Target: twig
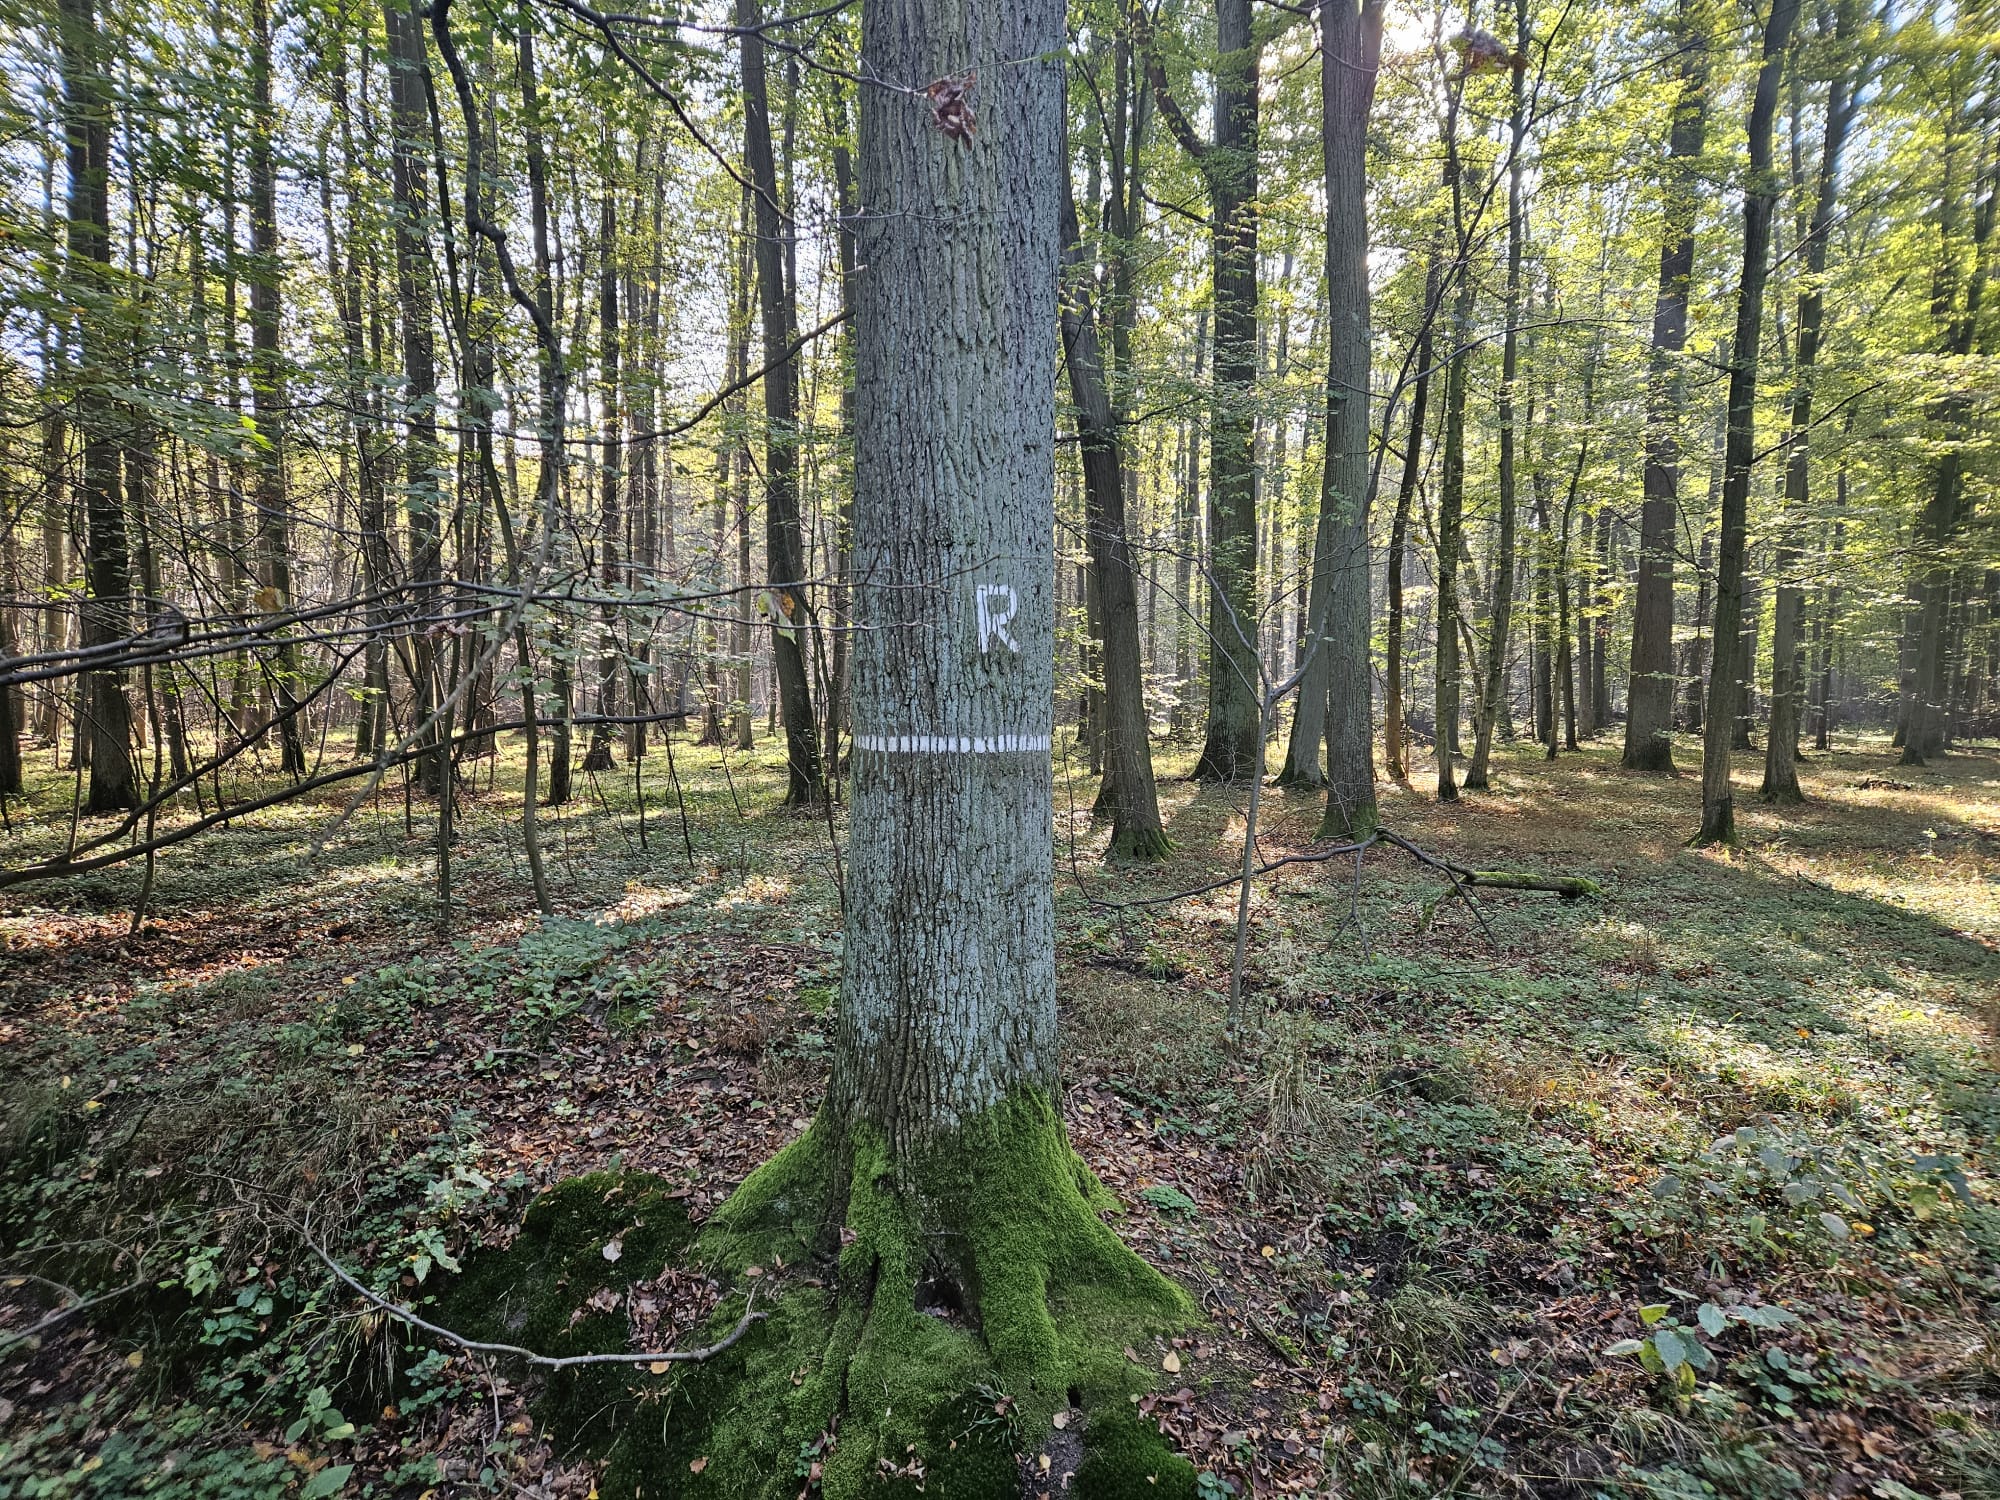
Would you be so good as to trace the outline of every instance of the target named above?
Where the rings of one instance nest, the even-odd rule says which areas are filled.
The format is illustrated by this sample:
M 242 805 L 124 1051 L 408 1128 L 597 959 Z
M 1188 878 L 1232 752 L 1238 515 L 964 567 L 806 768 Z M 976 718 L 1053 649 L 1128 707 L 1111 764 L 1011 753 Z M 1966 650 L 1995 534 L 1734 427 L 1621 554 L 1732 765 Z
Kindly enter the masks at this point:
M 596 1353 L 568 1356 L 547 1356 L 519 1346 L 470 1339 L 418 1316 L 407 1308 L 383 1298 L 366 1287 L 340 1265 L 298 1225 L 291 1226 L 302 1241 L 345 1285 L 374 1307 L 414 1327 L 468 1351 L 516 1357 L 538 1367 L 555 1369 L 604 1364 L 648 1364 L 666 1362 L 702 1362 L 720 1354 L 739 1341 L 752 1325 L 768 1315 L 754 1311 L 754 1286 L 747 1297 L 744 1314 L 732 1331 L 715 1344 L 698 1349 L 632 1353 Z

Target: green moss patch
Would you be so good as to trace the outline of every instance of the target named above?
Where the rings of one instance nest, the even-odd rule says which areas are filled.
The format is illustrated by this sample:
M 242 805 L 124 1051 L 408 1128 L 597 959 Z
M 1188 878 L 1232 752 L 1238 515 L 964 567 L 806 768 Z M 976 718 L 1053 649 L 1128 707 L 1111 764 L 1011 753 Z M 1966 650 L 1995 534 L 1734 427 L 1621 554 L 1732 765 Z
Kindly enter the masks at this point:
M 1173 1452 L 1152 1422 L 1128 1412 L 1109 1410 L 1093 1418 L 1085 1432 L 1085 1460 L 1077 1475 L 1073 1493 L 1081 1500 L 1192 1500 L 1196 1493 L 1196 1473 L 1190 1461 Z
M 960 1500 L 1016 1500 L 1021 1456 L 1036 1451 L 1059 1408 L 1083 1407 L 1087 1472 L 1104 1496 L 1125 1495 L 1117 1474 L 1142 1471 L 1146 1495 L 1192 1493 L 1192 1471 L 1129 1406 L 1147 1376 L 1118 1352 L 1133 1341 L 1186 1325 L 1195 1315 L 1186 1295 L 1139 1259 L 1098 1216 L 1117 1204 L 1076 1155 L 1049 1100 L 1027 1093 L 970 1122 L 950 1138 L 896 1159 L 876 1131 L 819 1123 L 752 1175 L 698 1236 L 663 1181 L 641 1174 L 594 1174 L 559 1185 L 534 1202 L 513 1245 L 475 1256 L 440 1301 L 443 1321 L 472 1335 L 556 1355 L 627 1350 L 626 1293 L 671 1263 L 698 1263 L 727 1289 L 705 1330 L 686 1342 L 714 1342 L 736 1328 L 751 1297 L 762 1316 L 726 1351 L 661 1375 L 623 1364 L 549 1372 L 535 1412 L 556 1444 L 603 1457 L 603 1500 L 789 1500 L 803 1492 L 838 1500 L 920 1494 Z
M 510 1246 L 476 1253 L 439 1299 L 440 1321 L 473 1338 L 514 1344 L 553 1357 L 628 1350 L 627 1291 L 688 1254 L 695 1230 L 665 1181 L 647 1174 L 601 1172 L 565 1181 L 537 1198 L 524 1216 L 521 1233 Z M 617 1440 L 625 1417 L 664 1384 L 635 1365 L 604 1365 L 549 1371 L 535 1414 L 559 1444 L 602 1452 Z

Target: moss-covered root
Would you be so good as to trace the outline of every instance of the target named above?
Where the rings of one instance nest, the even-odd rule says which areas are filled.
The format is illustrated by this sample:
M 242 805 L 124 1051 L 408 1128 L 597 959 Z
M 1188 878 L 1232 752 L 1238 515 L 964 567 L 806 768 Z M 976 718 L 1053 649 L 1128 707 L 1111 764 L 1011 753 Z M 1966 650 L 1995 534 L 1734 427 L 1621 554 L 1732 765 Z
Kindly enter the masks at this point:
M 1081 1404 L 1094 1481 L 1090 1494 L 1125 1494 L 1109 1477 L 1136 1462 L 1153 1476 L 1147 1494 L 1192 1494 L 1192 1471 L 1132 1417 L 1129 1399 L 1141 1375 L 1119 1352 L 1128 1342 L 1187 1323 L 1194 1311 L 1182 1292 L 1139 1259 L 1097 1216 L 1110 1198 L 1069 1146 L 1059 1118 L 1047 1098 L 1032 1093 L 1011 1099 L 931 1148 L 893 1161 L 880 1135 L 864 1126 L 835 1141 L 825 1120 L 745 1182 L 705 1232 L 702 1248 L 722 1269 L 740 1274 L 804 1255 L 822 1224 L 838 1265 L 811 1285 L 793 1282 L 765 1324 L 721 1360 L 690 1370 L 675 1386 L 655 1441 L 614 1464 L 604 1494 L 792 1497 L 815 1472 L 827 1500 L 923 1493 L 958 1500 L 1011 1500 L 1019 1493 L 1015 1454 L 1036 1448 L 1058 1409 Z

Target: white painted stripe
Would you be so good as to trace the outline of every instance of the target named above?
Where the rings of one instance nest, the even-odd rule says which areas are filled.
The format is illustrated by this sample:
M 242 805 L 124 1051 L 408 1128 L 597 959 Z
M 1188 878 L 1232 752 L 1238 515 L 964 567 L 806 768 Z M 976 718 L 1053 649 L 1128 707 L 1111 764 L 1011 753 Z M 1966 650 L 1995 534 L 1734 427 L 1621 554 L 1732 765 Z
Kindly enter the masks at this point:
M 879 735 L 859 734 L 852 739 L 855 750 L 899 754 L 960 754 L 1047 753 L 1052 749 L 1051 735 L 1006 734 L 991 736 L 933 735 Z

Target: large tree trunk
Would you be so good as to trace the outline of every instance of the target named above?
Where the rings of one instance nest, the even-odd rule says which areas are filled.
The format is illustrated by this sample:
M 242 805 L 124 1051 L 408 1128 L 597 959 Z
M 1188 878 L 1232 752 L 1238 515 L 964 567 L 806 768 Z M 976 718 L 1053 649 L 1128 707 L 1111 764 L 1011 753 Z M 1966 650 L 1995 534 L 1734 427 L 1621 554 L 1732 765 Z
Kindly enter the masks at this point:
M 1314 626 L 1320 638 L 1301 684 L 1300 718 L 1305 720 L 1308 706 L 1324 708 L 1328 796 L 1321 832 L 1355 838 L 1372 832 L 1378 820 L 1374 778 L 1370 669 L 1371 567 L 1368 527 L 1371 469 L 1370 415 L 1371 329 L 1369 310 L 1366 136 L 1381 49 L 1383 0 L 1332 0 L 1322 7 L 1322 147 L 1327 196 L 1325 227 L 1329 322 L 1326 432 L 1313 572 L 1314 590 L 1326 579 Z
M 68 278 L 77 313 L 72 351 L 79 378 L 72 411 L 82 435 L 86 599 L 82 613 L 81 645 L 86 649 L 111 645 L 131 635 L 130 562 L 122 493 L 115 403 L 101 385 L 102 375 L 120 360 L 105 303 L 110 293 L 109 185 L 110 103 L 94 0 L 60 0 L 59 23 L 63 84 L 62 121 L 68 160 Z M 80 699 L 86 722 L 81 726 L 90 775 L 84 811 L 97 813 L 136 808 L 138 791 L 131 747 L 132 721 L 123 673 L 114 667 L 88 673 Z
M 1053 0 L 946 8 L 934 0 L 869 0 L 862 18 L 862 73 L 881 79 L 980 79 L 976 127 L 946 96 L 937 106 L 884 88 L 861 90 L 858 335 L 852 790 L 842 996 L 829 1094 L 810 1132 L 747 1181 L 710 1229 L 731 1267 L 838 1258 L 825 1289 L 796 1285 L 739 1369 L 758 1389 L 720 1391 L 715 1424 L 667 1436 L 721 1475 L 707 1494 L 791 1496 L 798 1445 L 838 1429 L 821 1481 L 827 1493 L 858 1493 L 913 1457 L 938 1494 L 1017 1493 L 1011 1451 L 976 1485 L 964 1469 L 992 1449 L 950 1416 L 959 1395 L 983 1383 L 1005 1387 L 1036 1441 L 1076 1389 L 1090 1425 L 1131 1423 L 1125 1393 L 1084 1376 L 1083 1360 L 1117 1359 L 1118 1321 L 1179 1316 L 1186 1302 L 1126 1249 L 1091 1209 L 1093 1182 L 1067 1144 L 1057 1112 L 1051 765 L 1054 647 L 1053 367 L 1061 157 L 1063 12 Z M 780 1415 L 771 1423 L 730 1422 L 728 1412 L 761 1395 Z M 688 1472 L 678 1448 L 665 1458 L 671 1473 Z
M 1771 221 L 1776 195 L 1771 166 L 1771 134 L 1786 46 L 1797 14 L 1799 0 L 1773 0 L 1764 31 L 1762 61 L 1748 127 L 1749 176 L 1745 184 L 1743 262 L 1728 390 L 1727 431 L 1709 684 L 1704 731 L 1702 823 L 1695 842 L 1703 845 L 1734 841 L 1732 743 L 1738 705 L 1747 506 L 1755 459 L 1755 394 Z
M 1651 350 L 1643 492 L 1623 764 L 1633 770 L 1673 773 L 1672 730 L 1675 685 L 1673 656 L 1675 557 L 1678 542 L 1679 430 L 1685 404 L 1686 380 L 1683 357 L 1687 339 L 1689 290 L 1694 266 L 1698 182 L 1695 176 L 1705 137 L 1708 54 L 1704 28 L 1690 24 L 1684 0 L 1672 32 L 1679 49 L 1679 93 L 1674 106 L 1664 190 L 1665 202 Z
M 1062 212 L 1064 259 L 1072 286 L 1060 309 L 1065 361 L 1076 416 L 1086 502 L 1086 535 L 1096 587 L 1102 636 L 1103 787 L 1096 805 L 1112 817 L 1110 851 L 1114 856 L 1146 860 L 1163 858 L 1171 849 L 1159 814 L 1144 696 L 1135 572 L 1126 529 L 1124 465 L 1119 430 L 1108 393 L 1076 209 L 1065 185 Z
M 775 689 L 787 753 L 787 806 L 810 807 L 825 802 L 827 795 L 805 651 L 812 611 L 806 585 L 798 490 L 797 362 L 790 352 L 796 329 L 796 290 L 787 266 L 786 236 L 770 124 L 763 37 L 755 28 L 759 18 L 756 0 L 735 0 L 741 50 L 746 152 L 753 189 L 757 281 L 763 343 L 763 387 L 766 430 L 764 477 L 767 576 L 769 580 Z
M 1515 0 L 1516 23 L 1515 66 L 1512 70 L 1508 178 L 1508 244 L 1501 382 L 1497 402 L 1499 435 L 1498 522 L 1483 690 L 1475 746 L 1464 783 L 1469 789 L 1488 789 L 1492 743 L 1505 711 L 1505 673 L 1511 634 L 1518 518 L 1516 417 L 1522 265 L 1526 230 L 1526 210 L 1523 198 L 1523 153 L 1527 120 L 1525 62 L 1530 46 L 1527 0 Z
M 1854 105 L 1850 77 L 1843 71 L 1830 84 L 1816 195 L 1804 242 L 1804 264 L 1797 304 L 1796 352 L 1784 497 L 1787 525 L 1804 526 L 1810 495 L 1810 440 L 1814 373 L 1824 318 L 1823 277 L 1838 195 L 1840 162 Z M 1800 549 L 1789 537 L 1781 543 L 1774 564 L 1776 606 L 1774 615 L 1772 687 L 1762 796 L 1774 801 L 1793 803 L 1803 800 L 1796 767 L 1805 682 L 1801 629 L 1805 600 L 1803 587 L 1794 576 L 1801 563 Z M 1836 43 L 1846 43 L 1854 15 L 1851 1 L 1839 8 Z M 1802 127 L 1795 115 L 1795 161 L 1797 156 L 1796 132 Z M 1795 171 L 1795 192 L 1804 186 Z

